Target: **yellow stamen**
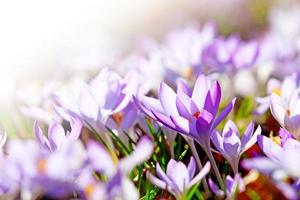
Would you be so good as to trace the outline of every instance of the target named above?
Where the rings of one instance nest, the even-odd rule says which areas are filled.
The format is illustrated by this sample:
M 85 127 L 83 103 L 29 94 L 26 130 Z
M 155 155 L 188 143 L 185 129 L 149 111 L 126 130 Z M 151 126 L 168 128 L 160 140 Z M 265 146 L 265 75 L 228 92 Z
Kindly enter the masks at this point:
M 278 87 L 274 87 L 276 88 L 273 88 L 272 93 L 274 93 L 280 96 L 281 96 L 282 92 L 281 91 Z
M 44 159 L 40 159 L 38 162 L 38 167 L 37 165 L 38 171 L 42 173 L 46 171 L 46 161 Z
M 183 70 L 182 75 L 183 73 L 183 77 L 185 77 L 187 79 L 191 79 L 193 74 L 193 72 L 192 67 L 185 67 Z
M 90 183 L 89 185 L 88 183 L 84 189 L 85 193 L 87 197 L 91 197 L 92 192 L 93 194 L 94 189 L 94 185 Z

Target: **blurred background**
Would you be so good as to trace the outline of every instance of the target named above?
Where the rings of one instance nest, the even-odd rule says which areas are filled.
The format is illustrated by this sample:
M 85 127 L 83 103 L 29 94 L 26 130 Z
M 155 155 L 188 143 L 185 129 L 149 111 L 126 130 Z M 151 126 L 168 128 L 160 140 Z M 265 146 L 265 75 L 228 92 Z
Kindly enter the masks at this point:
M 253 37 L 248 33 L 259 33 L 265 30 L 267 26 L 269 13 L 278 5 L 282 7 L 297 3 L 296 1 L 248 0 L 121 0 L 50 0 L 13 0 L 9 1 L 0 1 L 0 96 L 0 103 L 1 119 L 6 120 L 14 118 L 14 99 L 17 88 L 31 82 L 37 83 L 56 78 L 63 78 L 67 75 L 77 74 L 90 69 L 97 69 L 104 64 L 110 62 L 110 58 L 114 55 L 130 51 L 135 41 L 142 37 L 149 36 L 159 40 L 166 33 L 174 28 L 194 23 L 200 24 L 209 20 L 215 20 L 220 28 L 220 32 L 226 34 L 236 31 L 246 38 Z

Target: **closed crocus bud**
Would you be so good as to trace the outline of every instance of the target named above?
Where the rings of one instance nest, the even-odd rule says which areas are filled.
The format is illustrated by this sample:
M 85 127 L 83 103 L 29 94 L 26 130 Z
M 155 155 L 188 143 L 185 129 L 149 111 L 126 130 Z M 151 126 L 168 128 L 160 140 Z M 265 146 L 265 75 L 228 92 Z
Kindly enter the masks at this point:
M 245 131 L 241 137 L 237 127 L 233 122 L 229 120 L 226 124 L 224 128 L 222 133 L 216 132 L 218 131 L 213 132 L 211 138 L 213 142 L 213 143 L 219 152 L 227 159 L 231 166 L 235 174 L 239 172 L 238 171 L 239 161 L 242 154 L 244 152 L 257 142 L 257 136 L 261 134 L 261 130 L 260 125 L 254 132 L 254 125 L 252 121 L 247 127 Z
M 183 162 L 179 161 L 178 162 L 172 159 L 168 163 L 166 172 L 165 173 L 157 162 L 156 168 L 156 172 L 158 177 L 156 177 L 149 172 L 148 171 L 147 176 L 151 183 L 162 189 L 167 190 L 177 198 L 184 197 L 185 194 L 192 186 L 201 181 L 202 178 L 209 173 L 210 169 L 210 162 L 206 163 L 202 170 L 195 176 L 196 169 L 196 165 L 195 161 L 192 156 L 189 163 L 187 167 Z
M 80 119 L 78 118 L 71 118 L 71 123 L 70 121 L 71 127 L 71 132 L 67 131 L 67 133 L 61 124 L 57 122 L 53 122 L 49 125 L 48 132 L 48 136 L 44 135 L 43 131 L 42 130 L 39 126 L 37 122 L 35 122 L 34 127 L 34 131 L 37 139 L 40 145 L 45 148 L 52 152 L 57 151 L 64 147 L 66 144 L 74 141 L 78 139 L 80 135 L 82 127 L 82 123 Z

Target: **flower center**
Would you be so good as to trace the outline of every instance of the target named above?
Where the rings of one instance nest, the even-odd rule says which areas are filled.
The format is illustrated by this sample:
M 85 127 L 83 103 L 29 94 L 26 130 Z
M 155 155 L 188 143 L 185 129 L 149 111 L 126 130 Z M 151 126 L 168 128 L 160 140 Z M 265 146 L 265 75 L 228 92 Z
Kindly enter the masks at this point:
M 280 96 L 281 96 L 282 92 L 281 91 L 278 87 L 274 87 L 276 88 L 273 88 L 272 93 L 274 93 Z
M 38 162 L 37 167 L 39 172 L 43 172 L 42 173 L 46 171 L 46 161 L 44 159 L 40 159 Z
M 123 120 L 123 116 L 124 117 L 122 113 L 120 112 L 117 113 L 112 115 L 113 120 L 114 120 L 118 127 L 120 127 Z
M 195 118 L 199 118 L 199 117 L 201 113 L 202 112 L 198 111 L 193 114 L 193 115 Z
M 91 197 L 92 192 L 93 194 L 94 189 L 94 185 L 92 184 L 87 184 L 85 188 L 84 187 L 85 194 L 89 197 Z

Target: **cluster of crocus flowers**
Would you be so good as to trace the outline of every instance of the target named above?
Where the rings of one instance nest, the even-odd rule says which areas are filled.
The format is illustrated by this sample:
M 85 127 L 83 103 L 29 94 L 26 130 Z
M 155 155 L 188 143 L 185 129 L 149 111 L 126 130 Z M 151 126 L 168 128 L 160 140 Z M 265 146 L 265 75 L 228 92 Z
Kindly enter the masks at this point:
M 33 95 L 22 92 L 18 94 L 22 114 L 34 121 L 33 130 L 35 137 L 26 139 L 12 138 L 6 141 L 7 134 L 0 129 L 0 196 L 6 198 L 34 199 L 49 198 L 109 199 L 154 199 L 160 196 L 172 196 L 177 199 L 211 197 L 233 199 L 241 193 L 260 196 L 250 189 L 247 169 L 252 176 L 254 170 L 267 175 L 271 185 L 279 188 L 287 198 L 297 199 L 300 191 L 300 176 L 299 171 L 300 109 L 299 82 L 296 68 L 286 68 L 299 62 L 300 51 L 295 46 L 300 37 L 287 38 L 277 37 L 273 27 L 261 37 L 243 40 L 244 37 L 234 33 L 225 37 L 217 32 L 216 23 L 208 22 L 200 28 L 188 27 L 170 32 L 160 43 L 151 39 L 141 41 L 140 45 L 129 56 L 117 57 L 111 64 L 111 68 L 103 67 L 96 76 L 76 79 L 66 88 L 67 81 L 60 81 L 45 87 L 39 98 L 29 98 Z M 262 90 L 258 87 L 267 83 L 266 97 L 259 97 Z M 248 94 L 250 86 L 249 73 L 251 82 L 255 82 L 254 93 Z M 253 106 L 255 96 L 258 106 Z M 279 62 L 284 68 L 275 67 Z M 237 84 L 242 91 L 237 91 Z M 266 111 L 270 109 L 272 116 Z M 265 64 L 272 65 L 270 69 Z
M 210 143 L 210 137 L 212 132 L 225 117 L 229 114 L 233 107 L 235 99 L 230 102 L 218 116 L 217 114 L 221 99 L 221 87 L 217 81 L 213 82 L 210 78 L 202 74 L 197 79 L 193 90 L 190 89 L 186 83 L 182 80 L 178 81 L 177 90 L 176 94 L 166 83 L 161 83 L 159 90 L 159 99 L 148 97 L 143 97 L 141 100 L 141 106 L 149 115 L 171 129 L 175 130 L 182 134 L 195 140 L 200 144 L 207 154 L 212 164 L 214 170 L 218 178 L 219 183 L 223 186 L 222 181 L 213 157 L 211 152 Z

